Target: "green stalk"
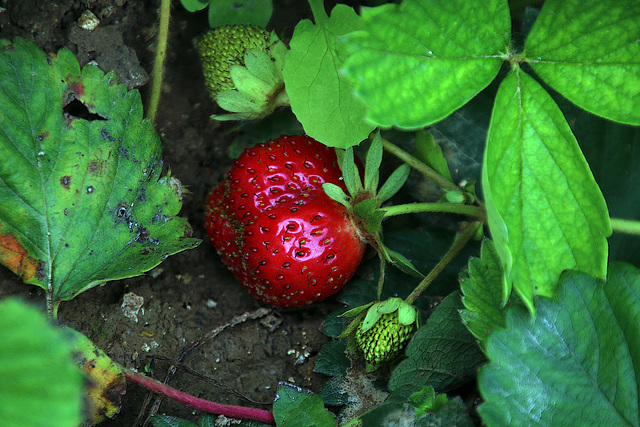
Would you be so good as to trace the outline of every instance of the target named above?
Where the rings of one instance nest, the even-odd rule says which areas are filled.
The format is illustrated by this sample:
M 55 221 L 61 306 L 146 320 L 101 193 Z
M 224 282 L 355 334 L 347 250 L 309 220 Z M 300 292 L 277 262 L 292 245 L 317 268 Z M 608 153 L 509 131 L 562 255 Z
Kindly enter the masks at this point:
M 171 0 L 161 0 L 159 29 L 157 47 L 152 75 L 152 83 L 150 103 L 147 112 L 147 117 L 155 127 L 155 121 L 160 99 L 162 88 L 165 69 L 164 65 L 166 58 L 169 27 L 170 12 Z
M 384 212 L 384 218 L 400 215 L 427 212 L 432 212 L 451 213 L 471 216 L 483 221 L 485 217 L 484 208 L 476 206 L 451 203 L 410 203 L 412 204 L 407 204 L 391 206 L 381 208 Z
M 640 221 L 622 219 L 618 218 L 611 218 L 610 221 L 613 232 L 623 233 L 640 236 Z
M 309 5 L 310 5 L 315 22 L 316 25 L 323 25 L 328 18 L 324 4 L 324 0 L 308 0 Z
M 440 261 L 418 285 L 413 291 L 404 301 L 412 305 L 422 292 L 424 292 L 433 281 L 453 259 L 477 232 L 482 223 L 480 222 L 474 222 L 466 226 L 461 235 L 458 236 L 449 250 Z
M 432 180 L 442 188 L 459 193 L 464 196 L 465 201 L 468 198 L 465 192 L 453 183 L 443 177 L 432 168 L 410 154 L 389 141 L 383 139 L 383 145 L 385 149 L 408 164 L 413 168 L 417 170 L 427 177 L 427 178 Z

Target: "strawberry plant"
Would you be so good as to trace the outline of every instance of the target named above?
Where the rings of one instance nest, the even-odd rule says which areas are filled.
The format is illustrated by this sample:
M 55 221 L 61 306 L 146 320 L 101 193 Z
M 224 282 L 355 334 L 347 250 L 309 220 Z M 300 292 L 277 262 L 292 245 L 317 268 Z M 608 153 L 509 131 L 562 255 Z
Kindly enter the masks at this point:
M 291 36 L 269 32 L 270 7 L 254 20 L 224 18 L 210 25 L 250 24 L 264 27 L 261 43 L 246 39 L 232 59 L 228 76 L 207 77 L 210 84 L 225 80 L 225 88 L 208 88 L 219 108 L 211 113 L 216 120 L 267 120 L 269 114 L 289 107 L 307 136 L 265 138 L 239 156 L 225 178 L 204 201 L 209 239 L 238 281 L 260 301 L 287 308 L 320 301 L 336 293 L 343 306 L 326 318 L 321 330 L 331 338 L 315 359 L 315 371 L 329 378 L 322 390 L 311 392 L 282 383 L 278 388 L 271 414 L 257 419 L 282 425 L 396 425 L 403 423 L 459 425 L 597 424 L 638 425 L 638 383 L 640 286 L 637 152 L 640 85 L 639 5 L 634 1 L 532 1 L 527 8 L 499 0 L 485 2 L 410 0 L 357 9 L 339 3 L 328 12 L 321 0 L 308 0 L 314 20 L 300 20 Z M 39 285 L 42 258 L 28 240 L 5 238 L 3 262 L 27 280 Z M 72 296 L 105 278 L 88 273 L 83 286 L 69 286 L 54 273 L 48 280 L 53 303 Z M 229 39 L 199 45 L 205 72 L 220 72 L 215 55 Z M 48 195 L 57 179 L 47 179 L 47 158 L 34 160 L 40 181 L 27 187 Z M 136 205 L 122 212 L 123 231 L 145 238 Z M 224 1 L 182 0 L 189 11 L 224 6 Z M 157 415 L 154 425 L 195 425 L 189 421 Z M 58 248 L 63 232 L 34 240 Z M 52 203 L 32 202 L 34 212 L 58 206 Z M 50 137 L 41 131 L 30 134 L 30 142 Z M 318 233 L 314 218 L 331 219 Z M 28 215 L 15 200 L 9 211 Z M 89 112 L 108 119 L 89 102 Z M 208 425 L 212 419 L 204 416 L 197 425 Z M 83 100 L 74 85 L 68 91 Z M 373 249 L 364 257 L 365 243 Z

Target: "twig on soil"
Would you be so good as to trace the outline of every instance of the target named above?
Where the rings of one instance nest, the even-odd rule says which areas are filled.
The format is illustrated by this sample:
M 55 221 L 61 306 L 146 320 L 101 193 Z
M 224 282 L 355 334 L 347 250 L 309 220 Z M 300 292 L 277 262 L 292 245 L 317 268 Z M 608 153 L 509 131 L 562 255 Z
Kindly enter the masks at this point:
M 176 360 L 176 363 L 180 364 L 195 350 L 200 346 L 211 340 L 226 329 L 245 322 L 248 320 L 255 320 L 263 317 L 270 313 L 272 309 L 262 307 L 252 312 L 246 312 L 241 315 L 235 317 L 226 324 L 216 327 L 196 341 L 182 352 Z M 146 410 L 152 398 L 153 394 L 149 393 L 143 404 L 135 423 L 134 426 L 141 426 L 143 417 L 145 419 L 144 424 L 146 426 L 150 416 L 157 412 L 161 402 L 160 396 L 156 399 L 147 417 L 145 417 Z M 177 370 L 177 364 L 172 364 L 169 368 L 165 377 L 163 383 L 167 385 Z

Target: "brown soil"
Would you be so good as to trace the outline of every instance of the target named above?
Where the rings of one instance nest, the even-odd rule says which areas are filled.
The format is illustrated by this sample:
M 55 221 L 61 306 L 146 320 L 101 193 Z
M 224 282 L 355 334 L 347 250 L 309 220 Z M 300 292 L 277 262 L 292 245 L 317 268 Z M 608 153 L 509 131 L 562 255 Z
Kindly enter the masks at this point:
M 189 220 L 196 236 L 204 241 L 198 248 L 170 257 L 154 270 L 141 277 L 108 283 L 61 304 L 59 315 L 60 322 L 81 331 L 116 361 L 126 367 L 142 370 L 150 363 L 155 378 L 163 379 L 170 364 L 166 359 L 175 359 L 196 340 L 211 330 L 227 323 L 237 316 L 264 306 L 248 294 L 225 268 L 205 238 L 203 205 L 207 193 L 220 181 L 231 162 L 227 149 L 236 138 L 255 143 L 248 136 L 258 132 L 251 128 L 230 132 L 234 125 L 216 123 L 208 118 L 217 109 L 205 90 L 192 40 L 207 30 L 206 13 L 189 14 L 174 0 L 165 86 L 157 120 L 157 128 L 162 141 L 165 166 L 189 188 L 181 214 Z M 227 329 L 190 355 L 183 364 L 209 381 L 180 368 L 170 384 L 193 395 L 224 403 L 267 408 L 274 398 L 278 382 L 284 380 L 318 392 L 326 378 L 313 372 L 314 356 L 328 339 L 319 330 L 322 320 L 339 304 L 333 300 L 304 309 L 285 311 L 275 309 L 262 319 L 249 321 Z M 20 37 L 33 41 L 47 53 L 66 47 L 77 53 L 81 64 L 94 60 L 107 71 L 116 70 L 122 81 L 134 88 L 145 81 L 144 72 L 151 73 L 155 40 L 158 1 L 128 0 L 65 0 L 53 2 L 33 0 L 12 1 L 2 0 L 0 4 L 0 38 Z M 26 285 L 5 268 L 0 268 L 0 299 L 15 294 L 44 309 L 44 294 L 41 289 Z M 143 389 L 130 384 L 117 418 L 102 425 L 133 425 L 147 395 Z M 278 22 L 277 33 L 290 36 L 297 21 L 309 13 L 306 2 L 289 0 L 278 2 L 276 13 L 287 18 Z M 82 13 L 88 8 L 101 20 L 99 37 L 83 36 L 75 26 Z M 144 303 L 136 318 L 124 316 L 123 297 L 130 292 L 144 298 Z M 164 400 L 158 412 L 195 420 L 199 416 L 190 409 Z M 276 136 L 287 131 L 275 126 L 259 132 Z M 145 101 L 148 97 L 148 85 L 139 87 Z

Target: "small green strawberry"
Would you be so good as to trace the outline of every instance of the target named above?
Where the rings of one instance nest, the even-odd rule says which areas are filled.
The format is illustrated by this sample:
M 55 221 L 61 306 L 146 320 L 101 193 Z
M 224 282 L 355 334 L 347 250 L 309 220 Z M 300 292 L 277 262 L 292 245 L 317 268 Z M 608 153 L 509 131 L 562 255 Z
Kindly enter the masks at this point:
M 362 351 L 366 362 L 366 368 L 368 372 L 376 370 L 384 364 L 392 360 L 399 354 L 418 327 L 418 317 L 416 308 L 399 298 L 395 297 L 382 302 L 370 303 L 364 306 L 357 307 L 343 314 L 343 317 L 358 316 L 343 333 L 342 337 L 352 335 L 355 329 L 355 343 L 358 350 Z
M 206 83 L 212 97 L 220 106 L 233 114 L 212 116 L 218 120 L 258 119 L 268 115 L 277 107 L 289 103 L 284 87 L 282 72 L 286 51 L 286 47 L 275 34 L 253 25 L 226 25 L 215 28 L 203 36 L 197 43 L 197 49 L 200 55 Z

